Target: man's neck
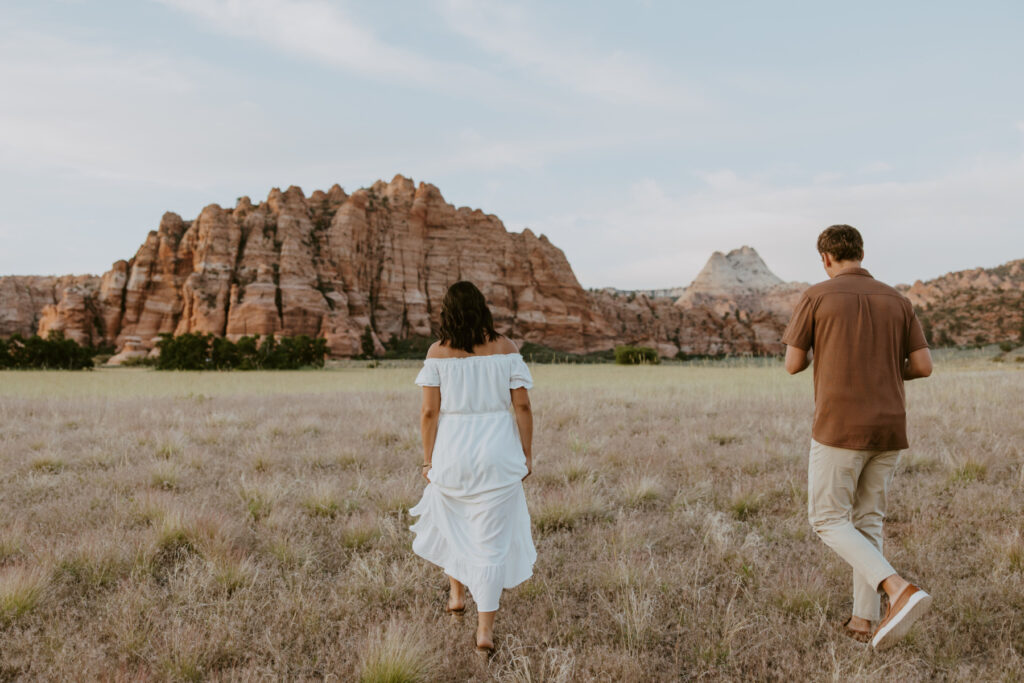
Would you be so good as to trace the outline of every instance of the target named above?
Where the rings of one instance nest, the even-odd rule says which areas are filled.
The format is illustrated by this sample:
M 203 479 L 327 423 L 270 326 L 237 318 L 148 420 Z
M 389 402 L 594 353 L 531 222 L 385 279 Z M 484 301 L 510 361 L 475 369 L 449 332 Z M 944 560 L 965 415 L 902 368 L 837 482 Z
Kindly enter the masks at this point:
M 833 278 L 843 271 L 856 268 L 861 268 L 861 261 L 848 260 L 846 261 L 832 261 L 831 267 L 827 267 L 826 271 L 830 278 Z

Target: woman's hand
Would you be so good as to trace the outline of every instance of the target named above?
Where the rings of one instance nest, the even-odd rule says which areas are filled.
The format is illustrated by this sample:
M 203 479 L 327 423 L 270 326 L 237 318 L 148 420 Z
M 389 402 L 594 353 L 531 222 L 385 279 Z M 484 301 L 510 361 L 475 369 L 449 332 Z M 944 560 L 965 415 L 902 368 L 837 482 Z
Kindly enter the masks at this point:
M 529 477 L 532 472 L 532 456 L 527 456 L 526 459 L 527 474 L 522 478 L 523 482 L 528 477 Z
M 428 482 L 426 483 L 431 483 L 428 477 L 428 473 L 431 468 L 429 464 L 421 467 L 421 476 Z

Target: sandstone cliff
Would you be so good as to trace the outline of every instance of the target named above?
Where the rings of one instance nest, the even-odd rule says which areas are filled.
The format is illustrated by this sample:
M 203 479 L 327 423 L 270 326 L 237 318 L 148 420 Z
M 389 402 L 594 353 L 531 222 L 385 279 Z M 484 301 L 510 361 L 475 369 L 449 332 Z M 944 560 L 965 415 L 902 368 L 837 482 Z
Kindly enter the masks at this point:
M 160 333 L 204 332 L 235 339 L 248 334 L 324 336 L 334 357 L 361 353 L 361 335 L 369 326 L 378 352 L 390 339 L 431 335 L 438 322 L 440 303 L 447 286 L 460 278 L 477 282 L 489 300 L 499 329 L 513 338 L 575 353 L 605 350 L 624 343 L 654 346 L 662 356 L 781 353 L 781 334 L 805 283 L 786 283 L 773 274 L 750 246 L 714 255 L 689 287 L 648 292 L 586 291 L 578 283 L 564 254 L 542 235 L 508 232 L 496 216 L 446 203 L 436 187 L 399 176 L 348 195 L 339 185 L 306 197 L 300 188 L 275 189 L 258 205 L 243 196 L 232 209 L 210 204 L 192 221 L 168 212 L 130 260 L 117 262 L 102 276 L 0 277 L 0 335 L 62 332 L 83 344 L 113 344 L 124 357 L 150 354 Z M 1024 260 L 995 269 L 966 271 L 905 288 L 935 341 L 965 343 L 1015 338 L 1021 331 Z
M 985 269 L 981 268 L 949 273 L 933 280 L 898 286 L 914 305 L 928 337 L 936 345 L 959 345 L 1008 341 L 1024 341 L 1024 260 L 1015 260 L 994 268 Z
M 89 303 L 101 280 L 93 275 L 67 276 L 12 276 L 0 277 L 0 338 L 16 334 L 30 336 L 39 332 L 41 327 L 45 330 L 65 328 L 53 323 L 58 316 L 74 323 L 68 335 L 80 343 L 89 344 L 93 341 L 91 337 L 80 334 L 80 330 L 91 328 L 91 323 L 86 319 L 96 314 Z
M 118 349 L 151 350 L 161 333 L 207 332 L 232 338 L 256 334 L 324 336 L 335 356 L 357 355 L 364 328 L 370 327 L 378 343 L 396 336 L 429 335 L 437 322 L 440 302 L 447 286 L 458 278 L 479 282 L 492 305 L 498 325 L 511 336 L 562 349 L 591 350 L 612 344 L 560 249 L 528 230 L 510 234 L 496 216 L 446 203 L 436 187 L 397 176 L 389 183 L 380 181 L 349 196 L 338 186 L 306 196 L 298 187 L 273 191 L 257 206 L 243 196 L 232 210 L 210 204 L 192 222 L 168 212 L 129 261 L 118 261 L 104 276 L 66 282 L 47 279 L 3 278 L 3 333 L 60 330 L 83 343 L 113 343 Z

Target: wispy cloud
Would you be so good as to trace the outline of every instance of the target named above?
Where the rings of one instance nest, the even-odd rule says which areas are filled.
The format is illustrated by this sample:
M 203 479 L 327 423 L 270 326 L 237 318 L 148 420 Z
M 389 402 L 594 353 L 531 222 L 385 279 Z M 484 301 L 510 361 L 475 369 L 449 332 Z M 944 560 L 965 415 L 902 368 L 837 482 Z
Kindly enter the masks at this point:
M 438 0 L 438 6 L 449 27 L 478 48 L 495 55 L 539 78 L 572 91 L 621 105 L 654 106 L 683 110 L 705 106 L 703 96 L 674 75 L 660 72 L 654 65 L 621 50 L 596 51 L 573 41 L 572 35 L 544 36 L 539 28 L 543 24 L 535 17 L 529 16 L 523 8 L 494 0 Z
M 172 138 L 186 133 L 190 114 L 168 109 L 168 100 L 182 103 L 197 97 L 198 91 L 194 77 L 187 73 L 187 68 L 158 54 L 141 52 L 126 53 L 109 47 L 82 43 L 32 30 L 6 32 L 0 48 L 0 90 L 8 94 L 0 106 L 0 156 L 10 163 L 68 169 L 95 177 L 132 177 L 140 181 L 149 171 L 140 173 L 142 166 L 154 167 L 153 160 L 181 145 Z
M 209 28 L 221 33 L 258 40 L 288 53 L 300 56 L 365 77 L 378 78 L 426 87 L 447 87 L 451 85 L 478 82 L 484 79 L 479 71 L 471 67 L 439 61 L 381 40 L 370 27 L 361 25 L 339 6 L 322 0 L 159 0 L 162 4 L 193 16 Z

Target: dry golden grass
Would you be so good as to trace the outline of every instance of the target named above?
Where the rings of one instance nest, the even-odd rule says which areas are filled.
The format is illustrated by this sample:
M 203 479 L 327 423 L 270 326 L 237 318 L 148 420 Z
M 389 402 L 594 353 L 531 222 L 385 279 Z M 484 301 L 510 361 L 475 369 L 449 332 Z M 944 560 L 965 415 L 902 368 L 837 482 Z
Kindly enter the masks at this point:
M 812 533 L 806 521 L 806 465 L 811 404 L 809 377 L 789 378 L 777 364 L 638 367 L 535 367 L 536 473 L 526 483 L 539 557 L 534 578 L 504 596 L 496 627 L 498 652 L 488 664 L 472 653 L 473 611 L 457 622 L 442 615 L 447 583 L 440 571 L 411 554 L 408 510 L 419 496 L 418 393 L 412 383 L 415 363 L 369 369 L 354 363 L 324 372 L 199 374 L 120 370 L 85 373 L 0 372 L 0 679 L 232 680 L 253 679 L 582 681 L 587 680 L 1016 680 L 1024 666 L 1024 368 L 945 357 L 933 378 L 909 385 L 912 443 L 893 485 L 886 551 L 897 568 L 935 594 L 934 609 L 901 646 L 877 655 L 836 630 L 850 609 L 849 570 Z

